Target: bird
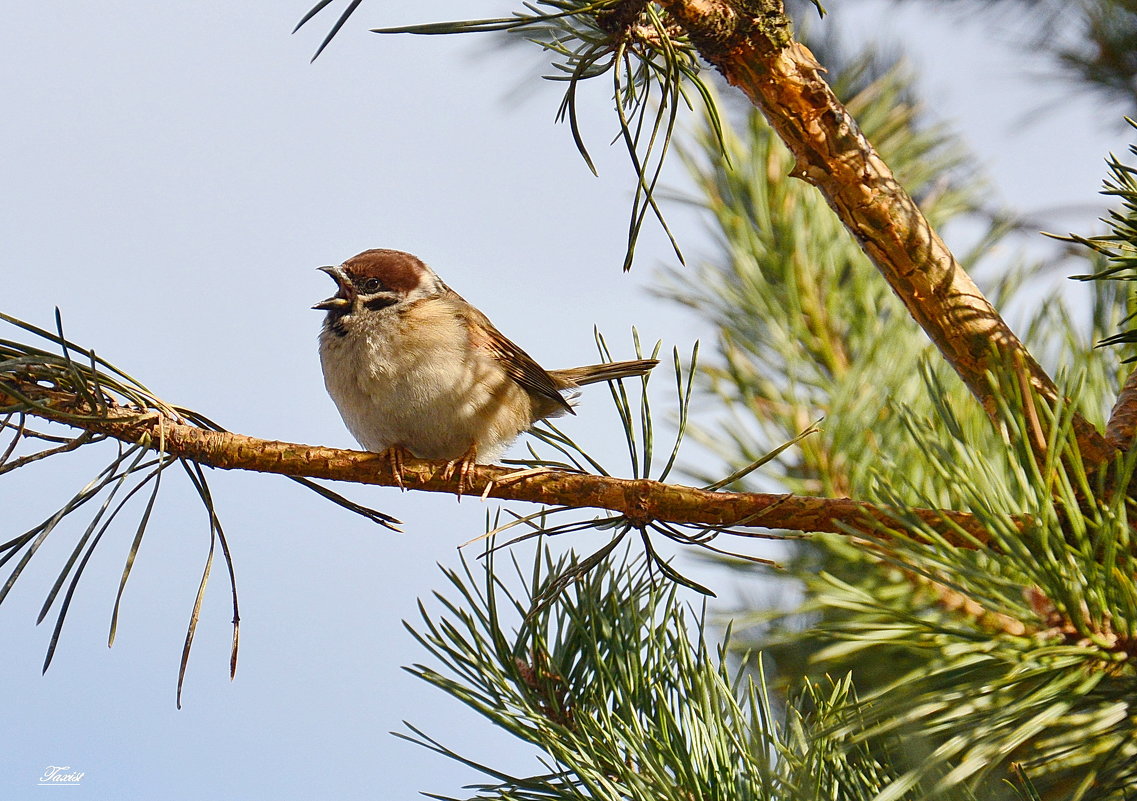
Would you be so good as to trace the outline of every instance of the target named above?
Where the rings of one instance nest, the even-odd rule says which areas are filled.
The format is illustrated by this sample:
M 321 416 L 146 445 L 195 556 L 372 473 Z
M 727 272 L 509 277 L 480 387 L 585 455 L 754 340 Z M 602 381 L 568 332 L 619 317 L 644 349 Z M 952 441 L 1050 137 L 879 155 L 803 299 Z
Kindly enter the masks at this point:
M 319 267 L 337 283 L 337 293 L 311 307 L 327 312 L 319 335 L 319 353 L 325 385 L 349 432 L 368 451 L 387 454 L 400 487 L 403 454 L 427 460 L 446 460 L 448 477 L 458 466 L 460 487 L 471 465 L 494 463 L 518 436 L 542 419 L 574 414 L 572 402 L 579 387 L 598 382 L 645 376 L 659 360 L 641 359 L 546 371 L 528 354 L 499 331 L 485 315 L 448 286 L 425 262 L 410 253 L 391 249 L 369 249 L 335 266 Z

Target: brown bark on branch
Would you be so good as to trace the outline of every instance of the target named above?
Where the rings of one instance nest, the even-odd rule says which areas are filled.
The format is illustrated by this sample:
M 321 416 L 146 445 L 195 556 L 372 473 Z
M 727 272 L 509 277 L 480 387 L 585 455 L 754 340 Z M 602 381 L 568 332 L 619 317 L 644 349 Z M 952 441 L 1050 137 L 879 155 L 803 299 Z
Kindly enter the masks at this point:
M 1126 451 L 1132 446 L 1137 428 L 1137 368 L 1129 375 L 1124 383 L 1113 408 L 1106 429 L 1106 438 L 1108 442 L 1119 450 Z
M 702 55 L 759 108 L 798 162 L 792 174 L 815 185 L 917 321 L 992 417 L 998 406 L 987 373 L 993 374 L 1009 388 L 1017 385 L 1020 371 L 1042 399 L 1057 401 L 1057 388 L 969 277 L 821 76 L 823 70 L 806 47 L 795 40 L 780 0 L 656 0 L 682 26 Z M 1115 451 L 1090 422 L 1077 414 L 1073 426 L 1085 463 L 1098 466 L 1107 462 Z
M 851 531 L 885 538 L 901 524 L 892 510 L 855 500 L 781 494 L 717 492 L 643 479 L 633 480 L 549 470 L 509 480 L 516 470 L 493 466 L 475 466 L 466 477 L 466 494 L 479 496 L 492 481 L 487 497 L 551 505 L 605 509 L 622 514 L 635 524 L 662 521 L 680 524 L 847 534 Z M 122 406 L 110 406 L 97 415 L 77 396 L 31 384 L 12 388 L 44 406 L 26 409 L 26 413 L 127 442 L 138 443 L 206 466 L 388 486 L 399 486 L 389 460 L 380 454 L 260 439 L 244 435 L 205 429 L 154 411 L 139 412 Z M 951 510 L 907 509 L 956 547 L 973 548 L 989 544 L 989 534 L 973 515 Z M 405 460 L 401 483 L 408 489 L 458 493 L 458 478 L 445 476 L 445 462 Z M 0 407 L 21 407 L 18 400 L 0 391 Z M 729 532 L 741 536 L 764 536 L 737 529 Z

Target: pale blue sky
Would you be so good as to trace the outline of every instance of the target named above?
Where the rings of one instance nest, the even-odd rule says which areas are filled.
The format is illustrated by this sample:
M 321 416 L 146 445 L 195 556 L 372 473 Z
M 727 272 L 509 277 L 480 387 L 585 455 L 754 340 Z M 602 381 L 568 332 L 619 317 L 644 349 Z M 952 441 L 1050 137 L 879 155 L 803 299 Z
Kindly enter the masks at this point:
M 322 386 L 314 344 L 320 316 L 307 308 L 331 289 L 316 268 L 377 245 L 415 251 L 541 362 L 554 368 L 593 360 L 592 325 L 624 344 L 629 326 L 687 351 L 702 327 L 648 296 L 656 267 L 672 257 L 653 228 L 630 277 L 619 273 L 631 183 L 621 150 L 605 146 L 616 129 L 598 84 L 584 113 L 601 179 L 587 172 L 565 127 L 552 125 L 559 86 L 539 85 L 531 95 L 513 91 L 533 82 L 532 59 L 491 52 L 477 39 L 377 37 L 365 27 L 500 13 L 503 3 L 367 3 L 315 65 L 308 60 L 331 19 L 289 36 L 308 3 L 99 1 L 9 4 L 0 36 L 0 145 L 2 310 L 47 327 L 58 304 L 70 336 L 132 372 L 167 400 L 202 411 L 235 431 L 278 439 L 352 446 Z M 455 564 L 455 546 L 482 531 L 484 504 L 377 488 L 348 488 L 349 494 L 406 520 L 406 534 L 390 535 L 273 476 L 213 473 L 210 479 L 236 556 L 243 617 L 241 663 L 235 683 L 227 680 L 228 594 L 218 565 L 206 602 L 180 712 L 173 705 L 181 641 L 209 539 L 203 514 L 178 482 L 170 480 L 134 570 L 115 648 L 106 650 L 106 625 L 134 520 L 112 529 L 81 585 L 53 667 L 39 676 L 51 623 L 33 626 L 39 605 L 78 531 L 55 532 L 0 610 L 0 678 L 9 733 L 0 752 L 0 798 L 22 801 L 55 792 L 88 799 L 412 798 L 421 790 L 457 795 L 477 774 L 388 735 L 406 720 L 473 756 L 519 770 L 538 770 L 524 750 L 400 668 L 425 657 L 401 627 L 420 597 L 443 585 L 435 563 Z M 961 23 L 869 2 L 827 23 L 874 35 L 893 30 L 917 45 L 912 59 L 926 74 L 929 101 L 982 156 L 1002 200 L 1025 209 L 1095 203 L 1106 150 L 1123 151 L 1127 134 L 1076 107 L 1024 123 L 1024 115 L 1046 97 L 1008 49 L 991 48 Z M 43 518 L 91 476 L 97 462 L 80 455 L 0 479 L 5 540 Z M 593 443 L 613 430 L 604 392 L 587 394 L 573 431 Z M 54 763 L 86 773 L 78 789 L 37 788 L 38 775 Z M 699 222 L 676 210 L 673 220 L 692 258 L 708 247 Z

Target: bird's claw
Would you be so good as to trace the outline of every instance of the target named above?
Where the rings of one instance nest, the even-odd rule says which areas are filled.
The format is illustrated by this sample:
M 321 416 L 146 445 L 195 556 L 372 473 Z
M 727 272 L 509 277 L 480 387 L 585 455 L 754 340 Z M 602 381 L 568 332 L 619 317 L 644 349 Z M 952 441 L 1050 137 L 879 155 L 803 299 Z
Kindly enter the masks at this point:
M 388 447 L 382 454 L 389 464 L 396 484 L 402 491 L 407 491 L 403 479 L 404 458 L 413 457 L 404 446 L 398 444 Z
M 469 487 L 468 480 L 470 471 L 476 463 L 477 452 L 476 445 L 472 445 L 462 456 L 447 462 L 442 474 L 443 480 L 451 480 L 457 471 L 458 482 L 457 491 L 457 497 L 460 502 L 462 496 Z

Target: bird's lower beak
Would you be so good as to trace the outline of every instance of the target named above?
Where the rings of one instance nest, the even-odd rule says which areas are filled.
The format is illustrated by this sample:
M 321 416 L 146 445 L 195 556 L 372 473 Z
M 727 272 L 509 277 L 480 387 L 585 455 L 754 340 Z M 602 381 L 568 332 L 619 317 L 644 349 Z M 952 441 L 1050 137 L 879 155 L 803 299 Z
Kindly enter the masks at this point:
M 322 266 L 317 269 L 326 273 L 334 279 L 338 286 L 337 294 L 312 306 L 311 309 L 330 311 L 344 310 L 351 307 L 354 295 L 354 288 L 340 266 Z

